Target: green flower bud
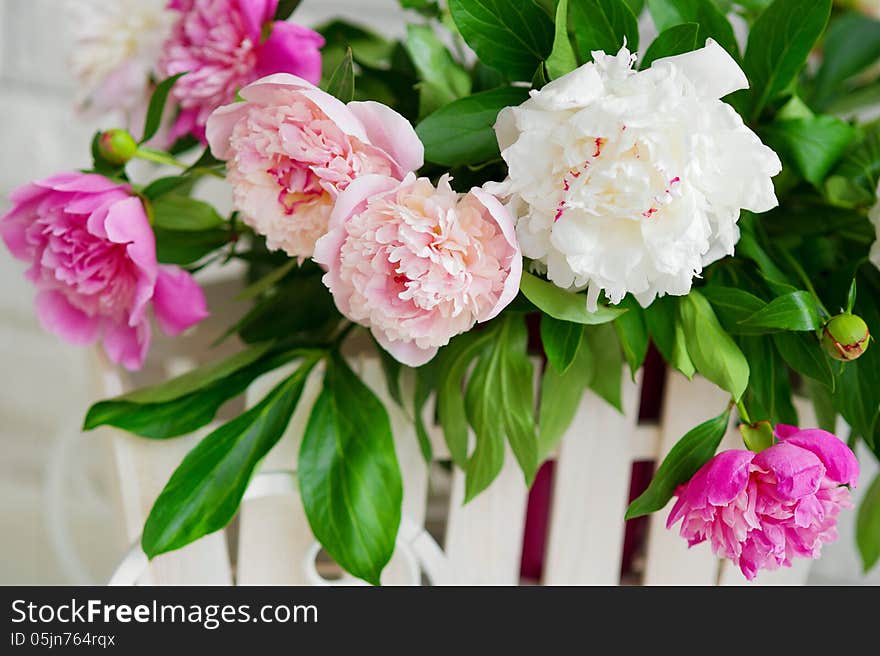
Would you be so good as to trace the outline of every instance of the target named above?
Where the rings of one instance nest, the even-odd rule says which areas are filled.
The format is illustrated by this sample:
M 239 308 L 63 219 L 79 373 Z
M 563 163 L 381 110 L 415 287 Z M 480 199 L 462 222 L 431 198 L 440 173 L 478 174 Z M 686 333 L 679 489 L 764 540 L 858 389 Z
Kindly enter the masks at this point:
M 739 429 L 744 442 L 748 449 L 755 452 L 759 452 L 773 445 L 774 441 L 774 431 L 773 427 L 769 421 L 764 420 L 751 424 L 740 424 Z
M 838 315 L 827 322 L 823 329 L 822 342 L 826 351 L 832 358 L 843 361 L 850 361 L 858 358 L 867 350 L 870 338 L 869 330 L 865 322 L 859 317 L 852 314 L 846 313 Z
M 99 137 L 98 148 L 101 156 L 108 162 L 115 165 L 123 165 L 133 158 L 138 148 L 137 144 L 133 138 L 126 130 L 120 129 L 112 129 L 103 132 Z

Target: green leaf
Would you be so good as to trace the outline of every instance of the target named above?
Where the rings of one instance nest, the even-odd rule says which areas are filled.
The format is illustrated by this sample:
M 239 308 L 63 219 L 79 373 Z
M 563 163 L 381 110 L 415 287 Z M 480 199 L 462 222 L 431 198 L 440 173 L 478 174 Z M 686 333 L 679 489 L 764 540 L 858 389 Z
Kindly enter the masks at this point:
M 469 95 L 471 91 L 471 79 L 463 67 L 454 60 L 445 45 L 429 25 L 409 24 L 407 28 L 406 49 L 421 79 L 421 114 L 426 115 L 459 98 Z
M 637 18 L 627 4 L 618 0 L 578 0 L 569 9 L 579 52 L 582 60 L 591 60 L 593 50 L 603 51 L 609 54 L 616 54 L 626 41 L 627 48 L 632 52 L 638 51 L 639 38 Z
M 656 299 L 645 311 L 645 319 L 649 334 L 665 361 L 691 379 L 696 370 L 687 352 L 684 335 L 677 317 L 677 302 L 675 298 L 670 296 L 665 296 Z
M 826 182 L 826 195 L 832 203 L 846 207 L 869 206 L 876 202 L 876 191 L 880 177 L 880 125 L 873 125 L 865 134 L 864 138 L 850 148 Z
M 165 264 L 174 264 L 182 266 L 189 265 L 199 260 L 209 254 L 227 245 L 230 240 L 230 231 L 220 228 L 196 231 L 186 230 L 169 230 L 154 225 L 154 233 L 156 241 L 156 254 L 158 262 Z
M 503 87 L 482 92 L 455 101 L 441 108 L 426 118 L 417 126 L 416 131 L 424 145 L 426 160 L 440 165 L 452 167 L 478 164 L 500 157 L 499 149 L 494 127 L 499 111 L 505 107 L 518 105 L 528 99 L 528 90 L 520 87 Z
M 815 80 L 815 89 L 811 100 L 815 106 L 824 107 L 832 100 L 838 91 L 846 92 L 841 88 L 846 81 L 873 64 L 880 58 L 880 23 L 858 12 L 852 12 L 838 17 L 831 21 L 824 40 L 822 63 Z
M 291 259 L 284 264 L 273 269 L 261 278 L 250 285 L 236 295 L 234 300 L 239 301 L 250 300 L 261 296 L 270 290 L 278 283 L 286 277 L 297 265 L 297 259 Z
M 572 364 L 565 372 L 561 372 L 549 361 L 542 376 L 538 427 L 538 461 L 541 462 L 549 456 L 565 433 L 574 418 L 584 393 L 594 376 L 594 367 L 592 353 L 586 339 L 581 339 Z M 578 326 L 582 333 L 585 328 Z
M 833 372 L 830 361 L 819 342 L 814 335 L 803 333 L 793 333 L 781 332 L 773 335 L 774 342 L 781 356 L 791 368 L 802 375 L 809 377 L 833 389 L 835 385 Z
M 215 229 L 223 225 L 223 219 L 213 207 L 207 203 L 185 196 L 174 194 L 168 194 L 160 197 L 152 203 L 153 215 L 153 223 L 156 227 L 169 230 L 195 232 Z
M 544 314 L 541 318 L 540 329 L 542 342 L 547 359 L 559 373 L 565 373 L 574 360 L 580 346 L 583 335 L 583 328 L 581 324 L 557 320 Z
M 752 329 L 742 323 L 751 316 L 765 308 L 767 304 L 763 300 L 744 290 L 738 288 L 715 285 L 705 286 L 700 291 L 712 305 L 721 323 L 730 334 L 762 334 L 768 331 L 761 329 Z
M 323 388 L 311 412 L 300 450 L 297 470 L 303 506 L 313 533 L 330 555 L 347 571 L 375 585 L 379 585 L 381 572 L 392 556 L 401 515 L 402 480 L 395 452 L 390 423 L 386 410 L 372 392 L 357 376 L 337 352 L 328 359 Z
M 744 397 L 744 401 L 754 419 L 766 419 L 774 423 L 797 424 L 797 413 L 792 403 L 792 391 L 790 386 L 788 369 L 775 348 L 772 338 L 768 336 L 742 336 L 737 340 L 750 366 L 749 386 Z
M 768 127 L 763 133 L 769 145 L 779 152 L 785 161 L 793 162 L 799 173 L 809 182 L 818 187 L 821 186 L 826 177 L 856 137 L 856 129 L 847 123 L 835 117 L 824 115 L 810 118 L 802 118 L 777 122 Z
M 316 340 L 320 338 L 319 329 L 334 324 L 340 317 L 323 284 L 319 275 L 298 278 L 276 289 L 274 293 L 259 300 L 249 312 L 230 328 L 230 333 L 237 332 L 244 343 L 254 343 L 272 339 L 307 334 Z
M 149 103 L 144 126 L 143 135 L 139 143 L 142 144 L 150 140 L 156 133 L 159 129 L 167 98 L 172 88 L 179 78 L 186 74 L 184 73 L 179 73 L 160 82 L 154 90 Z
M 203 389 L 260 360 L 270 352 L 272 344 L 267 343 L 250 346 L 225 359 L 209 363 L 160 384 L 135 390 L 106 401 L 99 402 L 96 406 L 111 402 L 126 401 L 139 404 L 161 403 L 173 400 Z M 93 428 L 101 423 L 90 425 L 87 418 L 85 429 Z
M 438 366 L 437 413 L 452 460 L 462 468 L 466 467 L 468 459 L 468 429 L 463 392 L 464 378 L 471 363 L 484 347 L 490 334 L 473 331 L 461 335 L 452 340 L 450 344 L 442 350 L 438 356 Z
M 736 401 L 740 400 L 749 380 L 749 365 L 741 350 L 721 326 L 709 302 L 697 290 L 692 290 L 688 295 L 681 298 L 678 306 L 680 319 L 687 346 L 687 351 L 698 372 L 732 395 Z
M 821 311 L 814 297 L 808 292 L 800 290 L 776 298 L 764 307 L 740 322 L 740 325 L 770 328 L 792 331 L 814 331 L 819 329 L 824 323 L 820 315 Z
M 552 50 L 546 61 L 546 67 L 551 79 L 559 78 L 578 67 L 577 58 L 568 33 L 568 0 L 559 0 L 555 16 L 555 33 Z
M 541 60 L 545 60 L 552 50 L 554 33 L 554 27 L 548 15 L 531 0 L 449 0 L 449 10 L 463 38 L 482 62 L 500 71 L 513 81 L 529 81 Z
M 303 354 L 303 351 L 291 350 L 268 355 L 228 372 L 215 381 L 202 384 L 190 392 L 154 402 L 127 400 L 126 396 L 137 398 L 140 392 L 160 391 L 162 387 L 139 390 L 129 395 L 100 402 L 91 407 L 84 422 L 84 430 L 89 430 L 101 425 L 111 425 L 141 436 L 156 439 L 166 439 L 190 433 L 209 423 L 226 401 L 243 393 L 256 378 Z
M 658 469 L 647 490 L 629 505 L 625 516 L 627 520 L 661 510 L 669 502 L 678 486 L 690 480 L 702 466 L 712 458 L 726 432 L 729 420 L 729 409 L 720 415 L 701 424 L 690 431 L 675 444 Z
M 740 61 L 739 49 L 732 26 L 724 14 L 712 0 L 648 0 L 648 7 L 657 28 L 660 32 L 665 32 L 674 26 L 689 23 L 696 23 L 700 27 L 696 39 L 697 47 L 703 47 L 708 38 L 712 38 L 738 61 Z
M 140 193 L 149 200 L 154 200 L 165 194 L 178 190 L 182 188 L 186 191 L 190 189 L 195 180 L 189 176 L 180 175 L 178 176 L 169 176 L 160 178 L 147 185 Z
M 744 59 L 744 69 L 750 82 L 750 116 L 755 120 L 767 104 L 785 91 L 797 77 L 828 21 L 831 9 L 832 0 L 776 0 L 761 15 L 752 27 Z
M 698 46 L 698 34 L 701 27 L 696 23 L 684 23 L 670 27 L 659 34 L 644 53 L 639 68 L 643 70 L 649 68 L 655 60 L 692 51 Z
M 533 368 L 527 353 L 527 331 L 522 316 L 510 315 L 503 319 L 477 362 L 465 393 L 465 406 L 467 416 L 476 436 L 476 447 L 466 466 L 465 502 L 469 501 L 488 486 L 497 475 L 503 465 L 505 435 L 524 475 L 527 485 L 531 485 L 538 466 L 537 441 L 534 412 L 533 383 Z
M 525 297 L 546 314 L 556 319 L 588 325 L 594 325 L 611 322 L 627 310 L 611 307 L 599 306 L 596 312 L 587 312 L 585 295 L 567 291 L 553 284 L 527 272 L 523 272 L 520 285 L 521 290 Z
M 301 2 L 301 0 L 279 0 L 275 15 L 273 20 L 280 21 L 285 21 L 290 17 Z
M 404 407 L 403 399 L 400 382 L 400 376 L 403 365 L 383 348 L 374 340 L 375 346 L 378 353 L 386 383 L 386 387 L 390 397 L 402 408 Z
M 649 338 L 644 311 L 635 299 L 629 295 L 618 305 L 628 311 L 618 317 L 613 324 L 621 344 L 625 358 L 629 366 L 633 381 L 636 373 L 641 367 L 647 354 Z
M 318 358 L 312 357 L 304 362 L 294 374 L 275 387 L 260 403 L 205 437 L 188 455 L 175 471 L 155 502 L 144 527 L 142 546 L 148 557 L 178 549 L 227 525 L 236 513 L 256 466 L 281 438 L 298 403 L 307 377 Z
M 414 424 L 419 445 L 426 463 L 431 463 L 433 459 L 433 449 L 431 440 L 423 418 L 423 410 L 432 391 L 436 390 L 438 383 L 438 375 L 437 357 L 435 359 L 415 370 L 415 384 L 413 388 L 413 398 Z
M 590 388 L 598 395 L 622 413 L 622 379 L 623 359 L 615 330 L 608 324 L 603 325 L 585 328 L 585 340 L 592 354 L 593 368 L 593 375 L 590 381 Z
M 344 103 L 348 103 L 354 99 L 355 86 L 352 53 L 351 49 L 349 46 L 341 62 L 331 76 L 327 84 L 326 91 L 328 93 Z
M 866 573 L 875 566 L 880 557 L 880 475 L 876 475 L 859 506 L 856 527 L 856 540 L 862 560 L 864 573 Z
M 847 298 L 846 313 L 852 313 L 857 299 L 857 280 L 854 276 L 848 292 Z

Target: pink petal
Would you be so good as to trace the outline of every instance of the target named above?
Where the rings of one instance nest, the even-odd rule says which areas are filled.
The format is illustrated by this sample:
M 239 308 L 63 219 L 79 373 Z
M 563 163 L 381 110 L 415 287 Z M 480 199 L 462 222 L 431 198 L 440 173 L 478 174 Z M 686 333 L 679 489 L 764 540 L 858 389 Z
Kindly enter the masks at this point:
M 278 0 L 245 0 L 239 2 L 239 12 L 245 24 L 245 30 L 252 42 L 258 43 L 261 37 L 263 24 L 272 20 L 277 9 Z
M 169 335 L 176 335 L 209 316 L 207 305 L 203 290 L 189 273 L 176 266 L 160 266 L 152 299 L 155 316 L 162 330 Z
M 59 336 L 63 339 L 75 345 L 82 346 L 94 343 L 97 338 L 100 325 L 98 319 L 87 315 L 70 304 L 62 293 L 57 291 L 43 291 L 36 296 L 36 310 L 38 318 L 45 329 Z
M 749 468 L 756 454 L 747 450 L 727 450 L 716 455 L 706 466 L 706 491 L 708 500 L 712 505 L 720 506 L 728 504 L 747 487 L 749 475 Z
M 294 23 L 275 21 L 270 38 L 260 47 L 257 74 L 261 77 L 275 73 L 284 72 L 295 74 L 313 84 L 320 83 L 322 68 L 322 57 L 319 49 L 324 45 L 324 38 L 316 32 Z
M 487 210 L 496 223 L 509 244 L 515 251 L 509 263 L 510 271 L 505 281 L 503 291 L 494 307 L 490 310 L 486 317 L 477 318 L 481 322 L 490 320 L 499 314 L 517 296 L 522 275 L 522 261 L 521 252 L 515 232 L 514 221 L 508 210 L 500 203 L 496 197 L 475 186 L 470 192 Z
M 134 326 L 122 324 L 109 324 L 105 330 L 103 342 L 106 353 L 111 360 L 122 365 L 129 370 L 137 370 L 141 368 L 145 359 L 151 340 L 151 330 L 149 321 L 145 320 Z
M 782 424 L 777 424 L 774 430 L 775 436 L 780 439 L 784 439 L 789 437 L 801 431 L 797 426 Z
M 219 159 L 226 160 L 231 156 L 230 141 L 233 129 L 238 121 L 246 115 L 252 105 L 246 102 L 238 102 L 220 107 L 211 114 L 206 123 L 206 139 L 211 149 L 212 154 Z
M 816 455 L 825 467 L 827 476 L 832 480 L 841 484 L 857 485 L 859 473 L 859 463 L 855 456 L 846 444 L 834 435 L 821 429 L 807 429 L 797 431 L 783 438 L 785 443 L 795 445 Z M 781 436 L 777 426 L 777 435 Z
M 126 253 L 139 270 L 135 297 L 130 312 L 130 326 L 135 326 L 142 321 L 147 304 L 154 294 L 158 266 L 155 250 L 155 240 L 140 198 L 131 197 L 111 205 L 104 224 L 108 239 L 114 243 L 127 244 Z
M 58 174 L 33 183 L 40 187 L 57 191 L 93 193 L 107 191 L 121 186 L 99 174 L 87 174 L 76 172 Z M 124 184 L 122 188 L 129 189 Z
M 778 482 L 777 491 L 781 498 L 794 500 L 816 492 L 825 473 L 825 467 L 815 454 L 807 450 L 783 441 L 757 454 L 753 460 L 754 464 L 763 469 L 771 471 L 775 476 Z
M 417 171 L 424 163 L 424 147 L 409 121 L 388 106 L 372 101 L 348 103 L 348 109 L 363 123 L 370 143 L 386 152 L 399 166 L 401 177 L 407 173 Z
M 423 349 L 417 346 L 414 342 L 396 341 L 392 341 L 387 338 L 385 334 L 377 330 L 373 330 L 373 335 L 378 343 L 390 354 L 401 363 L 410 367 L 418 367 L 427 363 L 435 356 L 438 351 L 437 347 Z

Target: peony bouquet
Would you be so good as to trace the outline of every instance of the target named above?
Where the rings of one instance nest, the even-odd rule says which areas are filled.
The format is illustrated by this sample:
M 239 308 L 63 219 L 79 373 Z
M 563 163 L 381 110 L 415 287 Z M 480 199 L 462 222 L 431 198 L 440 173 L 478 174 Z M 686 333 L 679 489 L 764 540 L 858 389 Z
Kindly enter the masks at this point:
M 255 468 L 282 436 L 313 370 L 323 381 L 306 427 L 296 468 L 303 505 L 315 535 L 344 569 L 374 584 L 392 554 L 401 514 L 402 483 L 386 408 L 352 370 L 346 346 L 360 332 L 382 360 L 390 395 L 412 416 L 425 458 L 432 456 L 422 411 L 431 395 L 454 464 L 465 470 L 468 501 L 494 482 L 509 446 L 529 484 L 564 432 L 588 389 L 619 407 L 622 376 L 636 374 L 653 348 L 671 369 L 707 378 L 730 395 L 717 417 L 684 434 L 627 512 L 628 519 L 660 510 L 675 498 L 669 521 L 691 545 L 706 541 L 748 577 L 820 554 L 859 479 L 854 447 L 880 458 L 880 352 L 870 334 L 880 334 L 880 124 L 868 120 L 879 98 L 880 24 L 858 2 L 835 7 L 830 0 L 399 0 L 410 21 L 400 43 L 337 20 L 313 32 L 289 19 L 298 2 L 279 0 L 88 1 L 74 58 L 84 110 L 117 113 L 125 123 L 94 135 L 91 169 L 58 174 L 16 189 L 0 229 L 11 254 L 27 263 L 44 327 L 77 345 L 100 343 L 110 360 L 132 370 L 143 366 L 154 325 L 173 336 L 200 322 L 210 311 L 197 281 L 202 268 L 235 260 L 248 265 L 247 309 L 228 332 L 244 344 L 237 353 L 162 384 L 94 404 L 84 426 L 113 425 L 149 439 L 173 438 L 209 424 L 223 405 L 268 371 L 296 364 L 263 400 L 206 436 L 176 470 L 148 518 L 141 545 L 149 557 L 174 550 L 226 525 L 233 518 Z M 880 558 L 880 482 L 874 481 L 859 510 L 858 541 L 866 569 Z M 204 178 L 224 178 L 235 209 L 227 216 L 192 195 Z M 820 427 L 799 427 L 792 395 L 811 397 Z M 135 185 L 126 167 L 133 158 L 158 163 L 155 179 Z M 733 417 L 741 429 L 744 449 L 716 452 Z M 538 392 L 532 386 L 536 361 L 541 368 Z

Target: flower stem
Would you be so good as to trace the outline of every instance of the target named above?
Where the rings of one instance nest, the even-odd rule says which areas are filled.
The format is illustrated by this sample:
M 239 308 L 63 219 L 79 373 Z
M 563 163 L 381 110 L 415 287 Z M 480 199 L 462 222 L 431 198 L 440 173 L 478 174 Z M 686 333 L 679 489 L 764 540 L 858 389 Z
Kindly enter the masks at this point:
M 170 166 L 173 166 L 185 169 L 189 168 L 189 165 L 177 159 L 171 155 L 162 151 L 157 150 L 141 146 L 136 150 L 134 157 L 140 159 Z
M 825 306 L 815 289 L 808 275 L 798 261 L 785 248 L 780 249 L 787 262 L 794 270 L 809 292 L 814 298 L 825 315 L 826 319 L 832 316 Z
M 739 415 L 743 422 L 747 424 L 751 424 L 752 422 L 748 412 L 743 401 L 741 400 L 736 403 L 736 407 Z

